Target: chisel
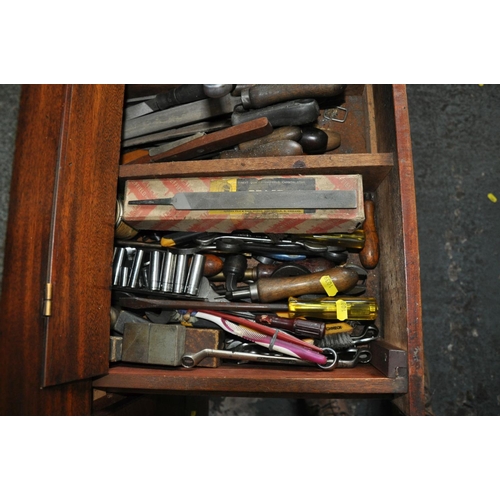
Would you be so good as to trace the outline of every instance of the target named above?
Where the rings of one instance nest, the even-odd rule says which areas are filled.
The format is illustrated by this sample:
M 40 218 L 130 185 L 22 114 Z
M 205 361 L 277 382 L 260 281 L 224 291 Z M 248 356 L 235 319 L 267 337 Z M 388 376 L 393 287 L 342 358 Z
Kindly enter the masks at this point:
M 357 208 L 357 194 L 356 190 L 334 191 L 329 190 L 321 191 L 254 191 L 226 192 L 195 192 L 178 193 L 172 197 L 166 198 L 139 200 L 129 200 L 129 205 L 171 205 L 178 210 L 234 210 L 253 209 L 257 210 L 268 209 L 350 209 Z

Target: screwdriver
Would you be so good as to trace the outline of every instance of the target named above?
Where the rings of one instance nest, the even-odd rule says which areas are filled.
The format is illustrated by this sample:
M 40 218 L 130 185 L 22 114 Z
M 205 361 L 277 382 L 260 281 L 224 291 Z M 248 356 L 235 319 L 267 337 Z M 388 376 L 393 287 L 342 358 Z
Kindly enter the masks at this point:
M 155 299 L 143 298 L 136 296 L 120 296 L 118 300 L 118 306 L 133 309 L 160 309 L 175 310 L 179 309 L 193 311 L 201 310 L 214 311 L 255 312 L 266 312 L 287 313 L 292 316 L 311 317 L 337 320 L 337 304 L 338 298 L 329 298 L 309 300 L 299 300 L 293 297 L 289 299 L 288 304 L 282 303 L 263 304 L 259 303 L 216 301 Z M 343 297 L 341 300 L 349 304 L 348 320 L 376 320 L 378 308 L 375 298 Z
M 302 300 L 292 297 L 288 301 L 289 312 L 292 316 L 311 317 L 333 320 L 368 320 L 373 321 L 377 318 L 378 312 L 378 306 L 375 298 L 339 297 L 329 297 L 322 299 L 312 301 L 308 300 Z
M 337 334 L 344 332 L 350 333 L 353 329 L 348 323 L 334 323 L 330 324 L 320 321 L 313 321 L 300 318 L 285 318 L 278 316 L 263 314 L 260 315 L 256 315 L 254 319 L 259 323 L 280 328 L 286 330 L 290 331 L 299 338 L 322 339 L 327 335 Z

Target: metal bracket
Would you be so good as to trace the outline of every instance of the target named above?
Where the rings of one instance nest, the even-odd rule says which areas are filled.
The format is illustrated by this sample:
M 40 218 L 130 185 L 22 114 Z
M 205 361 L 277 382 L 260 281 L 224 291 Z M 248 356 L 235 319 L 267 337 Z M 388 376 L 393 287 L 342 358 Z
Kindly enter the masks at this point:
M 408 371 L 408 367 L 407 352 L 392 345 L 382 340 L 376 340 L 371 343 L 370 346 L 372 354 L 371 364 L 389 378 L 407 377 Z

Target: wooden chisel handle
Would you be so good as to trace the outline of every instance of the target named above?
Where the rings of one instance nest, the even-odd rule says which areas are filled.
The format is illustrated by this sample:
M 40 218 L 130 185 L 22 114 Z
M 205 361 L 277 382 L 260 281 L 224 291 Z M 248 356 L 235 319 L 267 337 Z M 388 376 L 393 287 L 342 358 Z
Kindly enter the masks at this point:
M 345 89 L 346 85 L 330 84 L 261 84 L 242 90 L 241 93 L 242 104 L 245 109 L 257 109 L 281 102 L 297 99 L 308 98 L 318 98 L 335 96 L 341 93 Z
M 365 200 L 364 205 L 365 217 L 365 221 L 363 225 L 363 229 L 365 234 L 365 241 L 364 246 L 359 255 L 360 261 L 364 268 L 369 269 L 373 269 L 377 266 L 379 259 L 379 240 L 375 222 L 375 206 L 373 200 Z
M 170 90 L 158 94 L 151 100 L 155 103 L 159 110 L 164 110 L 176 106 L 200 100 L 206 98 L 202 84 L 184 84 Z
M 291 156 L 303 154 L 303 148 L 299 143 L 292 140 L 280 140 L 256 146 L 255 147 L 243 150 L 234 150 L 222 152 L 220 155 L 220 159 L 235 158 L 262 157 Z
M 297 99 L 268 106 L 261 109 L 254 109 L 247 111 L 240 105 L 236 106 L 231 116 L 231 121 L 234 126 L 261 117 L 267 117 L 274 128 L 282 126 L 297 126 L 315 122 L 320 114 L 320 109 L 318 103 L 313 99 Z
M 302 129 L 302 135 L 299 142 L 303 148 L 304 152 L 308 154 L 322 154 L 328 151 L 335 149 L 340 146 L 341 139 L 339 134 L 336 132 L 324 130 L 314 127 L 306 127 Z
M 262 137 L 271 133 L 273 128 L 267 118 L 262 117 L 250 121 L 208 134 L 165 152 L 153 156 L 145 155 L 134 160 L 133 163 L 148 163 L 166 161 L 178 161 L 187 160 L 232 147 L 242 142 Z
M 329 277 L 339 292 L 343 292 L 347 291 L 355 286 L 359 279 L 358 273 L 351 268 L 337 267 L 315 273 L 301 276 L 282 278 L 271 278 L 258 280 L 255 285 L 257 289 L 259 301 L 265 303 L 272 302 L 287 298 L 291 296 L 298 296 L 306 294 L 325 293 L 325 287 L 321 280 L 325 276 Z
M 269 135 L 261 138 L 250 141 L 244 142 L 239 144 L 238 148 L 241 152 L 252 148 L 258 146 L 272 142 L 286 140 L 290 140 L 298 142 L 302 136 L 302 131 L 300 127 L 296 126 L 286 126 L 284 127 L 280 127 L 276 129 Z

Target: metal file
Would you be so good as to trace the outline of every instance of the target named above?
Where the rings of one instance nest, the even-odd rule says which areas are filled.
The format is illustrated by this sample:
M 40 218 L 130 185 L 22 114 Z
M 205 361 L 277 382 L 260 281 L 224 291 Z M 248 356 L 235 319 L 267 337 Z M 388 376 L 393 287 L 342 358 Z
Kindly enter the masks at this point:
M 352 209 L 357 208 L 357 194 L 355 190 L 337 191 L 273 191 L 237 192 L 177 193 L 174 197 L 145 200 L 130 200 L 129 205 L 172 205 L 178 210 L 246 210 L 255 209 L 259 210 L 288 209 Z

